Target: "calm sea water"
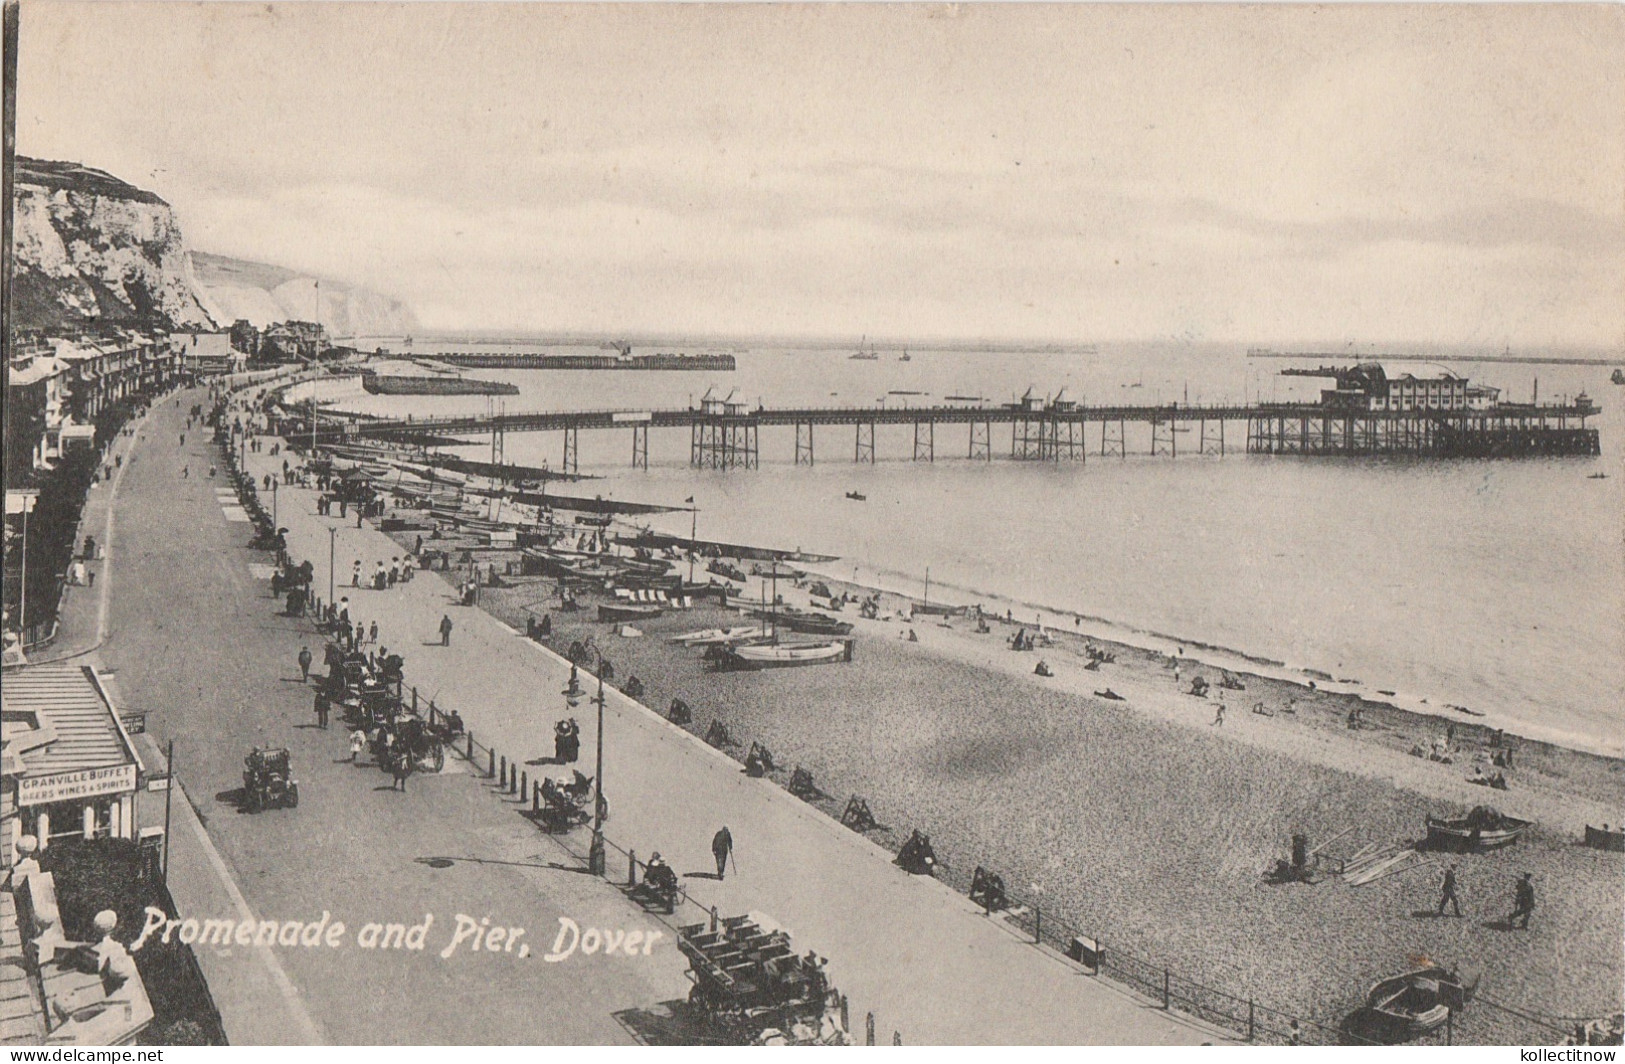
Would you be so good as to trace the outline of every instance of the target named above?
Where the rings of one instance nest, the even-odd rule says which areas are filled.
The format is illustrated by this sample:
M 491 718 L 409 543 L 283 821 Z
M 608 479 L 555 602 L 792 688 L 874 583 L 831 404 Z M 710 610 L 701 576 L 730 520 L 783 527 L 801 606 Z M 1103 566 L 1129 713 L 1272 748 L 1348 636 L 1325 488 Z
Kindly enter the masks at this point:
M 1197 431 L 1179 435 L 1180 458 L 1151 457 L 1148 425 L 1127 426 L 1128 457 L 1102 458 L 1096 426 L 1086 461 L 1043 464 L 1010 461 L 1010 428 L 994 428 L 992 462 L 968 462 L 965 426 L 938 426 L 935 464 L 915 463 L 909 428 L 878 429 L 875 466 L 853 464 L 853 429 L 819 427 L 814 468 L 795 468 L 793 429 L 762 430 L 760 470 L 722 473 L 689 469 L 686 430 L 652 431 L 649 470 L 632 470 L 630 431 L 582 433 L 581 470 L 605 477 L 589 489 L 618 498 L 679 503 L 692 494 L 701 510 L 699 535 L 839 555 L 861 578 L 919 590 L 927 565 L 942 598 L 969 601 L 995 595 L 1239 650 L 1429 702 L 1465 704 L 1522 733 L 1613 753 L 1625 752 L 1625 564 L 1620 523 L 1625 510 L 1625 388 L 1609 384 L 1606 368 L 1449 363 L 1457 370 L 1526 402 L 1537 375 L 1542 398 L 1587 392 L 1600 404 L 1604 458 L 1450 462 L 1248 456 L 1241 424 L 1226 426 L 1226 457 L 1196 455 Z M 1246 358 L 1240 348 L 1102 345 L 1098 352 L 994 353 L 913 348 L 906 363 L 893 348 L 875 362 L 850 360 L 851 349 L 749 349 L 733 373 L 573 372 L 481 373 L 518 384 L 522 394 L 508 399 L 365 397 L 342 406 L 382 414 L 622 408 L 688 405 L 709 388 L 758 404 L 922 405 L 958 394 L 1005 402 L 1027 390 L 1094 403 L 1210 402 L 1313 397 L 1321 382 L 1278 377 L 1284 362 Z M 509 435 L 507 461 L 559 465 L 561 433 Z M 559 346 L 483 348 L 419 340 L 414 354 L 456 350 L 597 350 Z M 688 534 L 688 514 L 654 520 L 655 528 Z M 656 350 L 730 350 L 693 343 Z

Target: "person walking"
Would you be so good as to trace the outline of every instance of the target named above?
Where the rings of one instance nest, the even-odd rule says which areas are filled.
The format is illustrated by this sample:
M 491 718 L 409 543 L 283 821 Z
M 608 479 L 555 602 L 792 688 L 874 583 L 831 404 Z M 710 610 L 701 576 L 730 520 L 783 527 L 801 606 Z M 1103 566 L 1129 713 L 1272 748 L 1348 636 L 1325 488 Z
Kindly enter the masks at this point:
M 1443 916 L 1445 912 L 1445 907 L 1447 903 L 1454 907 L 1454 916 L 1459 917 L 1463 916 L 1459 903 L 1457 892 L 1456 865 L 1452 863 L 1446 870 L 1443 877 L 1441 888 L 1441 894 L 1437 911 L 1439 916 Z
M 378 622 L 372 621 L 369 628 L 368 643 L 376 645 L 378 641 Z
M 350 763 L 354 764 L 358 763 L 359 756 L 365 748 L 366 742 L 366 734 L 364 730 L 358 727 L 349 736 Z
M 439 628 L 442 640 L 442 646 L 449 646 L 451 633 L 453 628 L 453 623 L 448 614 L 443 616 Z
M 354 561 L 352 568 L 352 585 L 357 588 L 360 588 L 361 572 L 361 561 L 358 559 Z
M 308 646 L 303 646 L 297 657 L 298 662 L 301 669 L 302 677 L 302 682 L 308 683 L 310 670 L 311 665 L 313 661 L 313 656 Z
M 712 842 L 712 850 L 716 863 L 718 881 L 723 880 L 733 846 L 731 834 L 727 826 L 723 826 L 714 836 Z
M 1214 726 L 1223 726 L 1224 722 L 1226 707 L 1222 700 L 1216 707 L 1216 714 L 1212 724 Z
M 1526 871 L 1515 887 L 1514 909 L 1508 919 L 1508 926 L 1528 930 L 1529 920 L 1535 906 L 1535 893 L 1532 883 L 1532 873 Z M 1521 918 L 1521 924 L 1516 922 Z
M 314 707 L 318 728 L 324 730 L 328 729 L 329 701 L 324 692 L 319 691 L 315 696 Z

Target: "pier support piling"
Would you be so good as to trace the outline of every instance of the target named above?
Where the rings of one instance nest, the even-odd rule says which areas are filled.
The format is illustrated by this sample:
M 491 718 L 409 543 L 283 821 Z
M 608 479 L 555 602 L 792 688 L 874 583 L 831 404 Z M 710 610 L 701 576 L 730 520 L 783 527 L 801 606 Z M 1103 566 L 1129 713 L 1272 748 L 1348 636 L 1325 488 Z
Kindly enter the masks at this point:
M 934 462 L 934 420 L 921 421 L 917 420 L 914 423 L 914 450 L 913 457 L 914 461 L 921 461 Z
M 1101 424 L 1101 449 L 1100 453 L 1102 457 L 1114 455 L 1126 459 L 1125 432 L 1125 422 L 1120 419 L 1116 421 L 1103 420 Z
M 858 422 L 855 427 L 855 438 L 854 461 L 858 463 L 866 462 L 870 464 L 875 464 L 875 446 L 874 442 L 875 426 L 874 422 Z
M 799 466 L 804 464 L 810 468 L 814 463 L 814 427 L 812 422 L 796 422 L 796 440 L 795 465 Z
M 972 460 L 979 459 L 991 461 L 990 437 L 991 433 L 991 421 L 973 420 L 969 424 L 969 435 L 968 458 Z
M 1161 454 L 1167 454 L 1171 457 L 1177 457 L 1177 437 L 1175 431 L 1175 423 L 1171 420 L 1157 419 L 1151 421 L 1151 449 L 1150 453 L 1154 456 Z
M 566 427 L 564 431 L 564 443 L 562 471 L 568 473 L 577 473 L 579 469 L 579 429 L 572 425 Z
M 632 431 L 632 467 L 648 470 L 648 425 L 634 425 Z

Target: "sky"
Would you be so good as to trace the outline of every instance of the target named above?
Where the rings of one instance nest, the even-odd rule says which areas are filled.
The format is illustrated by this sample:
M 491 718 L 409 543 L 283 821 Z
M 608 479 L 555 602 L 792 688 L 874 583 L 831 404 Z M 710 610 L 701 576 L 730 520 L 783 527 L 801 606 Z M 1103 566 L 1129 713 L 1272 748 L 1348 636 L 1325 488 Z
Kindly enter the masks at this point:
M 19 153 L 100 167 L 169 200 L 192 247 L 360 283 L 408 301 L 427 328 L 1101 341 L 1350 342 L 1625 346 L 1625 7 L 1613 6 L 701 5 L 84 3 L 24 2 L 17 107 Z

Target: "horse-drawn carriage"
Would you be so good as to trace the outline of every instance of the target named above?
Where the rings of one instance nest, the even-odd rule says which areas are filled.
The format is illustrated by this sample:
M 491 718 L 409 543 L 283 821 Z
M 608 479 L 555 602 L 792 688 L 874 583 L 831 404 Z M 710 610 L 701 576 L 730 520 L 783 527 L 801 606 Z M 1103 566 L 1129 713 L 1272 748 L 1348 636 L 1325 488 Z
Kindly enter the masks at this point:
M 792 949 L 789 934 L 758 913 L 721 920 L 713 929 L 702 923 L 679 928 L 678 946 L 690 962 L 691 989 L 687 1004 L 720 1040 L 737 1044 L 848 1044 L 839 993 L 830 985 L 822 958 L 811 952 L 801 957 Z
M 281 806 L 292 808 L 298 805 L 298 784 L 291 776 L 290 754 L 285 747 L 254 747 L 245 759 L 243 798 L 243 810 L 252 813 L 264 809 Z
M 445 750 L 453 738 L 445 725 L 426 721 L 420 716 L 397 706 L 396 711 L 378 720 L 370 733 L 375 762 L 386 770 L 393 770 L 402 759 L 406 760 L 411 771 L 438 773 L 444 767 Z

